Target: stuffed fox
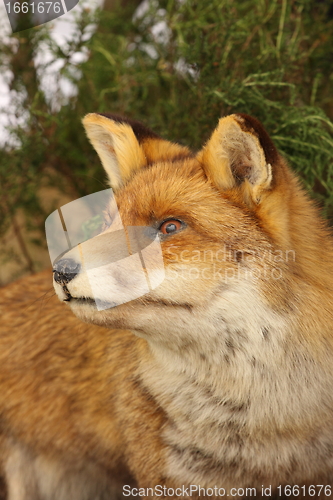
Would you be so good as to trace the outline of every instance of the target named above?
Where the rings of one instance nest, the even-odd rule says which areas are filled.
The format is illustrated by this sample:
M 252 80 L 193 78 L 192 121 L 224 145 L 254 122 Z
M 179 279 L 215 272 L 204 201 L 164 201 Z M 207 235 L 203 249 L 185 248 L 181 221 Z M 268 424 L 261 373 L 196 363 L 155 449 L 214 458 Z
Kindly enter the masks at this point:
M 114 194 L 105 210 L 101 232 L 63 253 L 53 264 L 53 284 L 57 296 L 52 296 L 52 271 L 46 271 L 1 289 L 0 380 L 0 462 L 7 500 L 112 500 L 116 498 L 176 498 L 265 497 L 330 498 L 333 479 L 333 240 L 323 220 L 257 119 L 240 114 L 223 117 L 203 149 L 195 154 L 186 147 L 168 142 L 137 122 L 111 115 L 89 114 L 83 120 L 84 128 L 104 167 Z M 151 283 L 160 283 L 139 294 L 135 264 L 126 267 L 119 261 L 105 266 L 106 259 L 120 246 L 115 233 L 130 227 L 148 228 L 159 246 L 163 266 L 141 264 Z M 127 262 L 135 262 L 135 251 Z

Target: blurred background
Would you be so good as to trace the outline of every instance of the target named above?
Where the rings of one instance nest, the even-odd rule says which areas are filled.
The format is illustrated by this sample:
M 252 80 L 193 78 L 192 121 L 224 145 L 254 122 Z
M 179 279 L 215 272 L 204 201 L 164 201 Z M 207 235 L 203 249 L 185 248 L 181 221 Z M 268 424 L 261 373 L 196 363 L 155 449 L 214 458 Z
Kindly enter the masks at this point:
M 195 149 L 200 147 L 214 128 L 220 116 L 235 112 L 249 113 L 260 119 L 291 167 L 297 171 L 326 218 L 333 226 L 333 70 L 333 0 L 216 0 L 105 0 L 105 4 L 82 1 L 66 16 L 42 26 L 12 35 L 3 5 L 0 7 L 0 286 L 25 275 L 34 273 L 50 265 L 44 234 L 45 219 L 58 206 L 77 198 L 108 187 L 96 154 L 85 137 L 80 119 L 88 112 L 114 112 L 142 121 L 165 138 L 186 144 Z

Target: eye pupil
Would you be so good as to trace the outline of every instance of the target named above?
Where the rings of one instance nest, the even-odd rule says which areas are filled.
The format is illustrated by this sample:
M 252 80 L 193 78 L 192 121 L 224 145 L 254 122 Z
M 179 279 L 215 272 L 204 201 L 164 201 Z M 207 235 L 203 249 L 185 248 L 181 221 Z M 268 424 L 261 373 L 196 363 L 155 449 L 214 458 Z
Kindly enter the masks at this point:
M 173 223 L 171 223 L 165 226 L 165 230 L 168 234 L 169 233 L 176 231 L 177 229 L 176 225 Z
M 159 229 L 164 234 L 170 234 L 176 232 L 180 229 L 182 228 L 182 222 L 176 219 L 170 219 L 165 221 L 161 224 L 161 225 Z

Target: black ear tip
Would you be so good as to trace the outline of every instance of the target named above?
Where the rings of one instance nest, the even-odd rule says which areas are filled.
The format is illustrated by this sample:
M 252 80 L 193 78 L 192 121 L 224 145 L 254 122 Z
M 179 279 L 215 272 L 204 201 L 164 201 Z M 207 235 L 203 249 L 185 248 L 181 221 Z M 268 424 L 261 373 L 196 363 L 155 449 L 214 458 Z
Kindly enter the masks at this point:
M 120 115 L 108 113 L 97 113 L 100 115 L 110 119 L 120 124 L 127 124 L 131 126 L 136 137 L 139 143 L 147 139 L 161 139 L 161 137 L 159 136 L 150 129 L 140 122 L 138 121 L 132 120 L 126 117 Z
M 259 120 L 249 115 L 238 112 L 236 116 L 241 118 L 240 123 L 241 128 L 245 131 L 248 131 L 255 134 L 258 138 L 261 146 L 265 154 L 266 162 L 272 165 L 276 163 L 279 157 L 278 151 L 274 144 L 272 140 Z

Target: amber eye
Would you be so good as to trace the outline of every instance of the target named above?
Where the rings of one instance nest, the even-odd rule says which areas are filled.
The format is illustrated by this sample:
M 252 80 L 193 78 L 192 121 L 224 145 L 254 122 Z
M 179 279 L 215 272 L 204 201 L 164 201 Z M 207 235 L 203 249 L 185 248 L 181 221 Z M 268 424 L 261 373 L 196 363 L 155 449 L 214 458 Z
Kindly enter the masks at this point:
M 183 225 L 179 220 L 175 219 L 169 219 L 165 221 L 160 225 L 159 229 L 162 233 L 166 235 L 171 234 L 177 231 L 182 228 Z

